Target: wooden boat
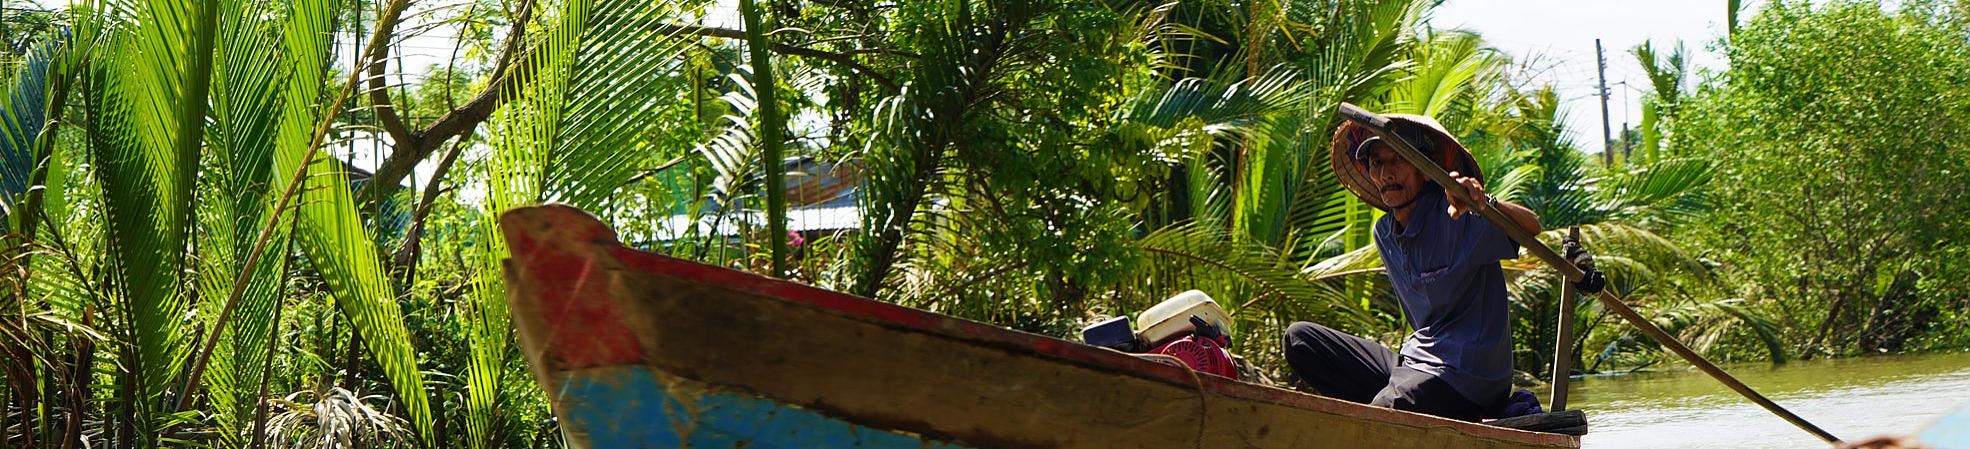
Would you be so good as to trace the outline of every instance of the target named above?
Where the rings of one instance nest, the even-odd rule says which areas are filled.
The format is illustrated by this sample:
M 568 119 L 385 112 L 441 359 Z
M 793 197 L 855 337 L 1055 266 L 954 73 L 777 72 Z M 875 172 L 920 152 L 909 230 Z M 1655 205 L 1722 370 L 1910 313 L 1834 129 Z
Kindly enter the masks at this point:
M 1368 406 L 1201 374 L 1082 344 L 869 300 L 841 293 L 625 248 L 610 229 L 584 212 L 566 206 L 539 206 L 506 212 L 500 222 L 513 256 L 507 263 L 511 309 L 525 353 L 571 446 L 603 449 L 656 447 L 731 448 L 946 448 L 969 447 L 1199 448 L 1280 447 L 1578 448 L 1578 437 L 1502 428 Z

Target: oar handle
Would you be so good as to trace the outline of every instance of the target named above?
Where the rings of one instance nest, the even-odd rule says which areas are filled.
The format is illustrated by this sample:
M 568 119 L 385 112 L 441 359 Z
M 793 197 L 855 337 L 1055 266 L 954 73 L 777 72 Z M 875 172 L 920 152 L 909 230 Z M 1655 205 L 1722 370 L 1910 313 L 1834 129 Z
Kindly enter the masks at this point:
M 1489 221 L 1532 254 L 1559 272 L 1570 282 L 1582 279 L 1586 273 L 1486 202 L 1473 201 L 1467 188 L 1453 180 L 1447 172 L 1392 130 L 1388 118 L 1343 102 L 1338 111 L 1341 116 L 1362 126 L 1378 136 L 1419 171 L 1451 193 L 1465 200 L 1464 204 L 1475 205 L 1475 211 Z M 1611 291 L 1604 290 L 1595 296 L 1608 308 L 1632 324 L 1645 334 L 1739 394 L 1802 429 L 1829 443 L 1841 442 L 1835 436 L 1772 401 L 1701 356 L 1633 310 Z

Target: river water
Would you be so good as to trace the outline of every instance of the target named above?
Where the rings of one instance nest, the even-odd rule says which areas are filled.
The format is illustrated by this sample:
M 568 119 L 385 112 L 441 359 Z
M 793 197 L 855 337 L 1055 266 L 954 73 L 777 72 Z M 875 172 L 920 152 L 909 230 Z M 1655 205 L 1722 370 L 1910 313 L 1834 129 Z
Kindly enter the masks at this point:
M 1774 401 L 1841 438 L 1852 440 L 1883 434 L 1912 434 L 1943 414 L 1970 405 L 1970 353 L 1957 353 L 1796 361 L 1782 365 L 1757 364 L 1725 366 L 1726 370 Z M 1582 441 L 1587 449 L 1644 448 L 1796 448 L 1827 447 L 1816 438 L 1746 400 L 1694 369 L 1674 369 L 1658 372 L 1573 379 L 1569 389 L 1569 407 L 1587 411 L 1591 431 Z

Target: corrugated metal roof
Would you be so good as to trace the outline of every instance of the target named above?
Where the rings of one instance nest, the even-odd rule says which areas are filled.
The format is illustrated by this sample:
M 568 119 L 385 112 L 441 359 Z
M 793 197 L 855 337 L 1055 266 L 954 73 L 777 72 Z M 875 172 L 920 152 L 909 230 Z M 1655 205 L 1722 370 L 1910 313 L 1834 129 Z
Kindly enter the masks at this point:
M 801 232 L 858 229 L 862 223 L 858 205 L 862 180 L 860 168 L 852 163 L 831 163 L 810 158 L 793 158 L 786 161 L 787 177 L 785 184 L 788 202 L 787 227 L 790 232 Z M 764 227 L 767 220 L 763 211 L 749 209 L 729 212 L 720 217 L 720 204 L 706 206 L 694 227 L 690 215 L 673 215 L 665 219 L 657 236 L 663 240 L 674 240 L 689 235 L 737 235 L 742 227 Z

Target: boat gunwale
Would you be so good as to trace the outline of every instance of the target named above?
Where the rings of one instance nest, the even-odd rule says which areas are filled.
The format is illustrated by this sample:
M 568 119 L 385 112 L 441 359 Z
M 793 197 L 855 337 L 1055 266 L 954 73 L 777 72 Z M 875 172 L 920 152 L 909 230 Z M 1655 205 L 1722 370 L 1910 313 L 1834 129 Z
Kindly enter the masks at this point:
M 609 253 L 631 269 L 648 275 L 667 276 L 796 303 L 889 326 L 998 348 L 1031 353 L 1115 374 L 1132 376 L 1241 399 L 1260 401 L 1291 407 L 1417 427 L 1447 427 L 1479 437 L 1532 444 L 1578 446 L 1578 437 L 1505 428 L 1326 398 L 1290 390 L 1253 384 L 1145 360 L 1119 352 L 1046 336 L 874 300 L 812 286 L 615 245 Z

